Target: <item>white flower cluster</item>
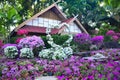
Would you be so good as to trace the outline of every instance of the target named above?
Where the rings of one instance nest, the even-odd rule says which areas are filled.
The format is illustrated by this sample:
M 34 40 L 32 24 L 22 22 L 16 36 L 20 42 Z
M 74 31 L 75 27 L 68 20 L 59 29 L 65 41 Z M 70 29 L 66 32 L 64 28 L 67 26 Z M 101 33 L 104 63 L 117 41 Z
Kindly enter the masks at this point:
M 47 59 L 58 60 L 63 60 L 67 58 L 68 56 L 69 55 L 65 54 L 63 48 L 56 50 L 55 50 L 51 48 L 49 49 L 45 49 L 40 52 L 39 53 L 39 57 Z
M 53 54 L 52 57 L 53 60 L 63 60 L 67 58 L 69 56 L 65 54 L 63 50 L 64 49 L 60 49 L 56 50 Z
M 20 52 L 20 57 L 25 58 L 33 58 L 34 56 L 34 55 L 31 49 L 29 48 L 23 48 L 20 50 L 21 54 Z
M 4 48 L 4 53 L 7 58 L 15 58 L 18 54 L 18 50 L 16 46 L 6 46 L 8 47 Z
M 70 47 L 67 47 L 63 48 L 63 47 L 54 43 L 53 39 L 49 33 L 47 36 L 48 40 L 48 44 L 50 44 L 52 48 L 41 50 L 43 51 L 39 52 L 39 57 L 47 59 L 59 60 L 63 60 L 69 57 L 69 56 L 73 54 L 73 51 L 69 45 L 70 45 L 70 41 L 71 42 L 73 37 L 71 35 L 70 38 L 64 43 L 68 44 L 66 45 Z

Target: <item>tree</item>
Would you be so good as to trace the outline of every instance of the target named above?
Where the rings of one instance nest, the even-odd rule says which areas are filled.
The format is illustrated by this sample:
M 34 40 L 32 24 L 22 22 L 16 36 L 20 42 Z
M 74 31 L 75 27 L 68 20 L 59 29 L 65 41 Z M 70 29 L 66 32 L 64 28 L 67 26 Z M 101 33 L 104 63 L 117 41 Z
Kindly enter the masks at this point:
M 120 27 L 119 24 L 120 26 L 120 1 L 118 0 L 105 0 L 103 1 L 104 5 L 103 6 L 108 13 L 109 13 L 109 16 L 107 16 L 103 19 L 101 20 L 108 21 L 111 25 L 115 26 Z
M 72 15 L 79 15 L 78 18 L 80 20 L 87 30 L 92 29 L 96 28 L 94 27 L 99 27 L 100 23 L 101 25 L 101 21 L 99 21 L 99 20 L 105 17 L 106 15 L 107 17 L 107 13 L 104 8 L 100 6 L 100 4 L 102 0 L 64 0 L 66 1 L 62 1 L 61 6 L 63 6 L 63 11 L 67 13 L 67 15 L 71 16 Z
M 10 5 L 6 2 L 4 2 L 0 3 L 1 8 L 0 6 L 0 26 L 2 34 L 6 37 L 6 35 L 7 37 L 10 32 L 11 28 L 12 27 L 14 26 L 18 24 L 16 23 L 21 19 L 17 11 L 14 7 Z

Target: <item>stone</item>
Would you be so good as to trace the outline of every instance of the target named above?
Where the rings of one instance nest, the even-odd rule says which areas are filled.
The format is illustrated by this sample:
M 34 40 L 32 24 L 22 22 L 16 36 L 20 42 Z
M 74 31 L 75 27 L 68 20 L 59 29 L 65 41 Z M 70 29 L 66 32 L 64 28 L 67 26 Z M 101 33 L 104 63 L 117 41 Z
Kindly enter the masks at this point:
M 59 80 L 54 76 L 43 76 L 42 77 L 38 77 L 34 80 Z

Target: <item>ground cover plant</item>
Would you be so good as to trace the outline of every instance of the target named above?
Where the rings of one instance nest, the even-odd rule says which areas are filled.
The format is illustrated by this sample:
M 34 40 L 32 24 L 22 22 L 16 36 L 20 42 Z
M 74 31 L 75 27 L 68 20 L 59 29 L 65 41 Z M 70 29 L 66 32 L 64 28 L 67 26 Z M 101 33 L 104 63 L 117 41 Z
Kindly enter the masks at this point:
M 70 58 L 63 61 L 59 60 L 51 60 L 37 58 L 31 59 L 15 59 L 17 60 L 11 59 L 1 58 L 0 61 L 0 74 L 2 80 L 12 80 L 25 79 L 32 80 L 36 78 L 34 77 L 43 76 L 55 76 L 59 79 L 57 80 L 62 80 L 66 79 L 71 80 L 71 79 L 76 80 L 103 80 L 119 80 L 120 78 L 120 61 L 119 63 L 120 57 L 116 55 L 120 55 L 120 49 L 111 49 L 109 50 L 95 51 L 91 52 L 91 56 L 92 55 L 98 52 L 99 52 L 105 55 L 108 55 L 109 53 L 109 59 L 104 61 L 86 60 L 79 56 L 71 56 Z M 117 54 L 114 54 L 115 53 Z

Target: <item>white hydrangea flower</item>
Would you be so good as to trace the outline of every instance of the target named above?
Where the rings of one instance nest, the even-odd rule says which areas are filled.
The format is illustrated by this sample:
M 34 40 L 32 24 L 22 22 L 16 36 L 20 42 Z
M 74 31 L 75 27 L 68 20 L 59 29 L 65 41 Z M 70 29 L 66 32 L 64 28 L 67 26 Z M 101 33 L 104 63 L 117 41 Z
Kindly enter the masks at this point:
M 15 58 L 18 54 L 18 50 L 16 46 L 6 46 L 8 47 L 4 48 L 4 53 L 6 57 L 11 58 Z
M 33 58 L 34 56 L 34 55 L 31 49 L 29 48 L 22 48 L 20 51 L 20 57 L 25 58 Z

